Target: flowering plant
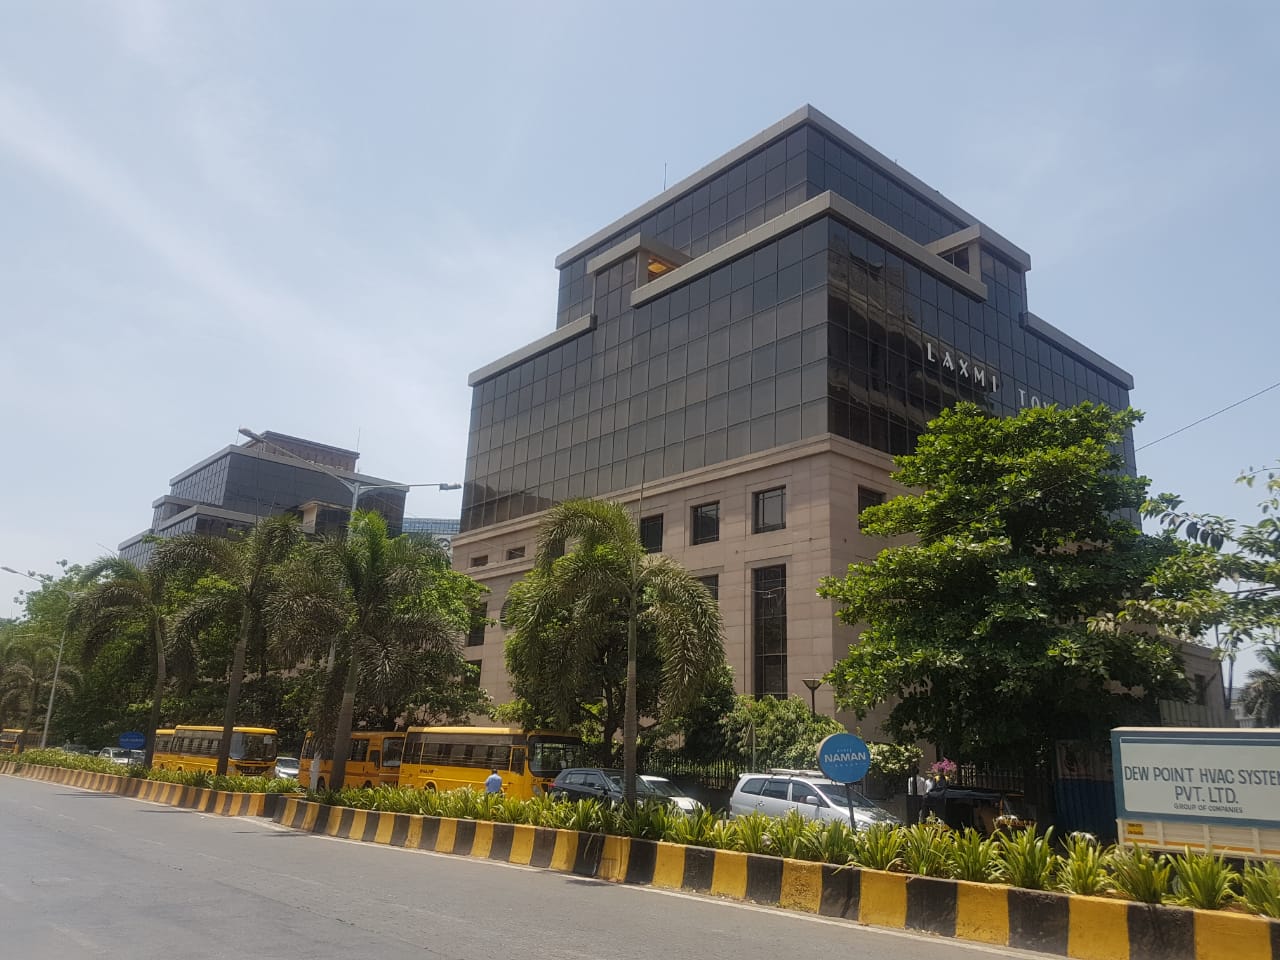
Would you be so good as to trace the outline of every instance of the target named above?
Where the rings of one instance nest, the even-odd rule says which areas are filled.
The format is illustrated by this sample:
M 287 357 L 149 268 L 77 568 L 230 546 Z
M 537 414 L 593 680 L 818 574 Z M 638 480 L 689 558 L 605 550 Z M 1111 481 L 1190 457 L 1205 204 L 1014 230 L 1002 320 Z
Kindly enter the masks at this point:
M 952 761 L 944 757 L 940 760 L 933 763 L 930 767 L 930 772 L 936 777 L 948 777 L 954 775 L 957 770 L 957 765 Z

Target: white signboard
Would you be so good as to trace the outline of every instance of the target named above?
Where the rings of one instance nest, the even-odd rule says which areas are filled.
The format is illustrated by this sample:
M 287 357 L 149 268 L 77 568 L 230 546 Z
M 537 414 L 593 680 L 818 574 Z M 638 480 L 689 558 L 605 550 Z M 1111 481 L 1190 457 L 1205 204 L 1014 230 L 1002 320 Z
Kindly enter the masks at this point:
M 1243 826 L 1280 826 L 1280 731 L 1226 730 L 1204 731 L 1130 728 L 1113 731 L 1113 762 L 1116 786 L 1118 815 L 1124 819 L 1172 820 L 1185 819 L 1227 822 Z

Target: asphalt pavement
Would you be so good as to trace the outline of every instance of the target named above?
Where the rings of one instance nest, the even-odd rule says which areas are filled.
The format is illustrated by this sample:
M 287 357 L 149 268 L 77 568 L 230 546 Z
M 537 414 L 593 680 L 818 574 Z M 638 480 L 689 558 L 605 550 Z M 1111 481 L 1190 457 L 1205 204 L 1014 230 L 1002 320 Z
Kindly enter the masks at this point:
M 53 784 L 0 776 L 0 957 L 48 960 L 95 958 L 186 960 L 262 958 L 368 960 L 439 957 L 455 960 L 656 960 L 784 960 L 871 957 L 887 960 L 952 960 L 1037 955 L 874 929 L 709 898 L 622 886 L 551 872 L 293 833 L 261 819 L 216 817 Z

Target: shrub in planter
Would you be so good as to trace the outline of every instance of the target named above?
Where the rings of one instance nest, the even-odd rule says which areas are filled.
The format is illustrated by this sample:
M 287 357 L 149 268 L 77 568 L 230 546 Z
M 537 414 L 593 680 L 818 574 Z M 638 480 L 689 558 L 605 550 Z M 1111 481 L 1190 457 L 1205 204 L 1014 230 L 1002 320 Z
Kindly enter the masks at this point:
M 995 837 L 984 837 L 977 831 L 972 828 L 966 828 L 963 832 L 952 835 L 951 865 L 952 875 L 955 879 L 973 882 L 994 882 L 999 878 L 1000 868 L 997 843 Z
M 1048 829 L 1043 836 L 1037 835 L 1034 829 L 1026 828 L 1012 833 L 1000 833 L 997 837 L 997 858 L 1002 879 L 1013 886 L 1036 890 L 1049 890 L 1060 859 L 1054 852 L 1052 845 L 1052 828 Z
M 935 822 L 926 822 L 909 826 L 903 830 L 902 860 L 907 872 L 923 876 L 936 877 L 949 877 L 952 872 L 952 854 L 953 846 L 950 832 L 946 827 Z
M 1194 854 L 1187 850 L 1181 855 L 1173 856 L 1171 863 L 1175 877 L 1174 890 L 1175 903 L 1208 910 L 1222 909 L 1236 899 L 1235 889 L 1241 877 L 1221 856 L 1215 857 L 1208 854 Z
M 1254 863 L 1246 865 L 1241 881 L 1242 898 L 1247 906 L 1252 912 L 1275 919 L 1280 919 L 1280 864 L 1270 861 L 1262 863 Z
M 1170 891 L 1171 866 L 1164 856 L 1154 857 L 1143 847 L 1134 847 L 1117 851 L 1112 858 L 1112 876 L 1115 889 L 1129 899 L 1144 903 L 1157 904 L 1164 902 Z
M 1087 834 L 1076 833 L 1069 836 L 1065 844 L 1065 857 L 1060 861 L 1057 877 L 1057 887 L 1067 893 L 1090 896 L 1100 895 L 1112 889 L 1109 871 L 1110 853 L 1100 845 L 1095 838 Z
M 877 823 L 855 833 L 855 845 L 852 859 L 854 863 L 873 869 L 888 871 L 902 868 L 901 854 L 905 835 L 900 828 L 884 823 Z

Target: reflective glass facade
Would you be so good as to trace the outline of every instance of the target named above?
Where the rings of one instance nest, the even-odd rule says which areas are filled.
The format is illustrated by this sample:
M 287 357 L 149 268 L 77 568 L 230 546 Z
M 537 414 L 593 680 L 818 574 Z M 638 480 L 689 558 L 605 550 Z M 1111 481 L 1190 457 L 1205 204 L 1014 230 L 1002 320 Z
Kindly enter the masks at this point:
M 169 494 L 159 499 L 154 507 L 151 527 L 142 534 L 167 538 L 189 533 L 227 536 L 250 527 L 258 518 L 286 513 L 301 515 L 321 533 L 344 526 L 352 496 L 349 487 L 321 470 L 281 456 L 262 456 L 247 446 L 227 448 L 172 480 Z M 393 536 L 401 532 L 406 494 L 404 490 L 380 489 L 360 493 L 359 508 L 374 510 L 383 515 Z M 121 555 L 135 563 L 145 564 L 151 555 L 151 545 L 135 537 L 121 545 Z M 332 460 L 337 449 L 294 438 L 284 438 L 303 451 L 317 449 Z M 371 486 L 388 482 L 365 476 L 362 481 Z M 356 480 L 360 477 L 351 470 L 330 467 Z M 314 510 L 303 509 L 311 502 L 326 505 Z M 351 463 L 358 454 L 350 453 L 348 457 Z
M 950 273 L 939 259 L 893 237 L 894 231 L 922 245 L 938 241 L 970 226 L 824 131 L 803 123 L 562 265 L 558 326 L 590 314 L 595 321 L 587 331 L 498 372 L 474 385 L 462 520 L 463 532 L 537 512 L 569 497 L 598 496 L 830 432 L 892 455 L 907 452 L 929 419 L 959 400 L 972 400 L 995 413 L 1010 414 L 1025 406 L 1095 400 L 1120 409 L 1128 404 L 1127 384 L 1106 362 L 1090 363 L 1088 351 L 1034 332 L 1027 323 L 1025 274 L 996 244 L 978 243 L 947 253 L 947 260 L 986 285 L 985 300 Z M 632 256 L 588 275 L 587 261 L 637 232 L 695 258 L 681 271 L 688 279 L 633 307 L 632 292 L 648 278 Z M 766 237 L 729 261 L 699 271 L 697 258 L 826 192 L 841 196 L 883 223 L 876 231 L 829 213 Z

